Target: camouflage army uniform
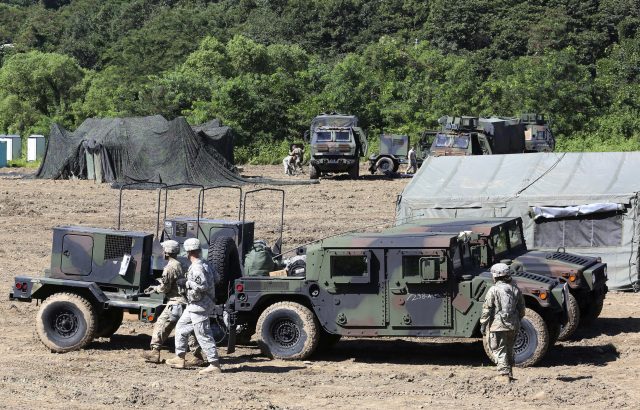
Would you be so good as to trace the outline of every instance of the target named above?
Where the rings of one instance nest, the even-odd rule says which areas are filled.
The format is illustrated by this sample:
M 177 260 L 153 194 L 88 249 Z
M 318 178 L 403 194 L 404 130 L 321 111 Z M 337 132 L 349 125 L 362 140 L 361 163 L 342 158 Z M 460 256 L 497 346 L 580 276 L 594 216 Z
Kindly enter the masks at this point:
M 481 325 L 485 330 L 489 325 L 490 337 L 495 338 L 493 345 L 497 346 L 493 351 L 495 360 L 499 374 L 512 377 L 512 367 L 514 364 L 514 348 L 515 338 L 520 327 L 520 320 L 525 316 L 525 303 L 521 291 L 514 285 L 509 282 L 498 280 L 494 286 L 490 288 L 486 295 L 480 320 Z
M 159 349 L 166 341 L 175 327 L 182 313 L 187 302 L 186 297 L 181 294 L 177 284 L 177 280 L 184 277 L 184 271 L 179 261 L 174 258 L 169 258 L 167 264 L 164 269 L 162 276 L 159 280 L 160 284 L 151 288 L 157 293 L 164 293 L 168 300 L 165 308 L 157 319 L 153 329 L 152 339 L 150 344 L 152 349 Z M 189 346 L 194 350 L 198 347 L 196 339 L 192 336 L 189 339 Z
M 188 304 L 178 322 L 176 327 L 175 350 L 176 355 L 186 354 L 188 336 L 193 332 L 210 364 L 218 364 L 218 354 L 209 319 L 215 305 L 215 282 L 217 273 L 200 259 L 196 259 L 190 266 L 187 273 L 185 286 L 187 290 Z

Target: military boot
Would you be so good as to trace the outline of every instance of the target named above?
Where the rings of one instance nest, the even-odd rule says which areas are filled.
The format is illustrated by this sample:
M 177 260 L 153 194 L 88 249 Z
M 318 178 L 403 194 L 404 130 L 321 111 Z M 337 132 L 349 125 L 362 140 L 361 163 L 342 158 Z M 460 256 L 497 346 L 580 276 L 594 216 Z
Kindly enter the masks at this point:
M 189 357 L 185 359 L 185 366 L 188 367 L 199 367 L 203 366 L 206 363 L 204 359 L 199 355 L 195 353 L 194 352 L 193 356 L 189 355 L 186 355 Z
M 507 384 L 511 382 L 511 378 L 506 374 L 502 374 L 497 376 L 493 379 L 496 381 L 503 384 Z
M 217 362 L 210 363 L 209 366 L 197 372 L 201 375 L 214 374 L 218 374 L 222 373 L 222 370 L 220 366 L 219 362 L 215 361 Z
M 158 348 L 154 348 L 149 351 L 147 351 L 143 352 L 142 356 L 145 360 L 146 362 L 155 363 L 157 364 L 162 362 L 161 361 L 160 355 L 160 351 Z
M 177 356 L 172 359 L 170 359 L 166 360 L 166 364 L 170 365 L 172 368 L 176 368 L 183 369 L 186 367 L 185 364 L 185 359 L 184 355 L 180 356 Z

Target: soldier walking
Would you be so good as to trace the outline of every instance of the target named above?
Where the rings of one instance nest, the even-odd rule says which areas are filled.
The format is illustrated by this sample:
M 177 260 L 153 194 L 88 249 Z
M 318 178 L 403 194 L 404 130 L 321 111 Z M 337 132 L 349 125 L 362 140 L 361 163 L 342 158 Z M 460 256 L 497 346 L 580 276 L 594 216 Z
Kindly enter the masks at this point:
M 176 326 L 175 349 L 176 357 L 166 361 L 170 366 L 176 368 L 186 368 L 185 357 L 188 346 L 188 337 L 193 331 L 197 340 L 208 360 L 209 366 L 199 371 L 200 374 L 221 373 L 217 350 L 212 330 L 210 324 L 209 316 L 213 311 L 215 303 L 215 285 L 217 273 L 201 260 L 201 245 L 198 238 L 189 238 L 184 243 L 184 248 L 191 263 L 185 279 L 178 281 L 179 285 L 183 283 L 187 293 L 188 304 Z
M 508 383 L 513 380 L 512 368 L 515 364 L 514 349 L 515 338 L 520 327 L 520 322 L 525 314 L 525 303 L 521 291 L 511 283 L 510 267 L 503 263 L 498 263 L 491 266 L 491 271 L 495 285 L 490 288 L 486 295 L 480 320 L 482 335 L 489 331 L 489 344 L 493 353 L 499 375 L 495 377 L 499 381 Z
M 164 293 L 168 300 L 166 306 L 154 325 L 152 337 L 150 345 L 152 349 L 143 353 L 142 356 L 146 361 L 153 363 L 160 363 L 160 348 L 165 343 L 182 314 L 184 307 L 187 302 L 186 298 L 178 287 L 177 283 L 179 279 L 184 278 L 184 273 L 181 263 L 176 259 L 180 250 L 179 243 L 173 240 L 169 240 L 161 243 L 164 253 L 164 257 L 167 263 L 159 280 L 159 285 L 153 286 L 149 286 L 144 292 L 148 294 L 153 293 Z M 192 361 L 202 363 L 202 359 L 197 357 L 199 348 L 195 339 L 192 335 L 189 342 L 197 358 Z
M 414 174 L 417 172 L 417 157 L 415 149 L 415 146 L 411 146 L 411 147 L 408 153 L 409 166 L 407 169 L 406 173 L 409 174 L 409 173 Z

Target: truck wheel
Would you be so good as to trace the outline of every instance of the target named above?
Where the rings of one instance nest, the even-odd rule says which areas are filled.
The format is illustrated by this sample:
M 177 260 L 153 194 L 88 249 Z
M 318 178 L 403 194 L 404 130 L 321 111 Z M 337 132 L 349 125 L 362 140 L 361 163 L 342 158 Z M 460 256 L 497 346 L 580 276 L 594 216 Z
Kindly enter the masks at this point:
M 359 177 L 359 162 L 357 162 L 349 169 L 348 173 L 350 178 L 353 179 L 358 179 Z
M 123 309 L 118 309 L 111 308 L 101 312 L 98 316 L 97 329 L 95 334 L 95 338 L 106 337 L 111 337 L 118 330 L 121 325 L 123 321 Z
M 581 312 L 580 324 L 590 324 L 597 319 L 600 315 L 602 311 L 604 302 L 605 294 L 600 295 L 591 299 L 591 304 L 587 305 L 586 312 Z
M 42 304 L 36 316 L 36 327 L 37 333 L 42 343 L 52 351 L 58 353 L 63 353 L 80 349 L 90 343 L 94 337 L 97 323 L 97 314 L 89 301 L 79 295 L 71 293 L 57 293 L 48 297 Z
M 549 333 L 549 345 L 550 347 L 555 345 L 561 332 L 562 326 L 559 322 L 555 321 L 551 322 L 550 321 L 546 321 L 547 328 Z
M 580 309 L 578 304 L 574 296 L 570 292 L 567 303 L 568 322 L 565 325 L 561 327 L 561 331 L 558 337 L 558 341 L 566 341 L 571 337 L 578 327 L 580 319 Z
M 216 286 L 216 303 L 220 304 L 224 303 L 228 299 L 228 295 L 232 293 L 234 281 L 242 276 L 242 272 L 240 266 L 238 250 L 234 240 L 230 237 L 217 237 L 212 241 L 210 245 L 207 259 L 210 266 L 216 270 L 220 277 L 220 281 Z
M 312 165 L 310 165 L 309 174 L 310 179 L 314 180 L 319 178 L 320 176 L 320 172 L 316 166 Z
M 376 163 L 376 169 L 381 173 L 385 175 L 394 172 L 395 165 L 393 160 L 391 158 L 387 157 L 381 157 Z
M 328 332 L 323 329 L 320 330 L 319 340 L 318 344 L 317 351 L 322 352 L 326 351 L 334 347 L 341 339 L 341 335 L 337 334 L 333 334 Z
M 542 317 L 536 312 L 531 309 L 527 308 L 525 316 L 521 321 L 521 326 L 516 338 L 514 347 L 515 357 L 515 364 L 519 367 L 529 367 L 538 363 L 547 352 L 549 344 L 549 335 L 547 327 Z M 487 336 L 483 337 L 483 344 L 485 352 L 490 359 L 495 363 L 494 353 L 490 347 L 488 338 L 489 332 L 487 332 Z
M 309 357 L 318 346 L 320 335 L 320 329 L 314 315 L 307 307 L 295 302 L 278 302 L 266 308 L 257 320 L 256 331 L 259 346 L 263 354 L 272 358 L 288 360 L 300 360 Z

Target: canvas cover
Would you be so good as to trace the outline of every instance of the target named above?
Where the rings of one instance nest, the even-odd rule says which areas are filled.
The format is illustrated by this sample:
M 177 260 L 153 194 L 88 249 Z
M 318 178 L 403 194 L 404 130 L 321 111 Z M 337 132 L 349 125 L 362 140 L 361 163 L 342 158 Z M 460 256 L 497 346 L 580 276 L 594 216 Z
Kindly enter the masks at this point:
M 220 123 L 212 122 L 192 128 L 182 116 L 170 121 L 161 116 L 157 115 L 146 117 L 116 118 L 88 118 L 72 133 L 56 124 L 52 126 L 45 155 L 36 176 L 40 178 L 63 179 L 72 177 L 87 178 L 88 168 L 95 169 L 94 175 L 105 182 L 119 183 L 138 182 L 162 182 L 168 184 L 190 183 L 211 186 L 251 183 L 290 184 L 302 181 L 278 181 L 254 178 L 246 179 L 233 172 L 232 155 L 232 135 L 227 127 L 216 127 Z M 223 155 L 216 148 L 216 139 L 223 148 Z
M 192 126 L 193 131 L 200 135 L 203 139 L 208 137 L 207 146 L 211 146 L 227 161 L 228 165 L 234 166 L 234 141 L 235 137 L 231 127 L 221 125 L 220 120 L 215 119 L 203 124 Z
M 310 129 L 312 133 L 315 128 L 323 126 L 338 127 L 357 127 L 358 122 L 358 118 L 352 115 L 332 114 L 324 114 L 315 117 L 312 121 Z
M 613 289 L 631 289 L 638 281 L 638 244 L 640 240 L 640 227 L 637 202 L 640 189 L 640 152 L 612 153 L 539 153 L 481 156 L 429 157 L 412 180 L 405 188 L 398 203 L 396 223 L 410 222 L 421 217 L 451 218 L 474 217 L 523 217 L 527 245 L 552 250 L 556 248 L 543 246 L 562 239 L 567 252 L 601 257 L 608 265 L 609 287 Z M 545 207 L 559 215 L 554 218 L 536 216 L 535 207 Z M 574 207 L 595 212 L 572 213 L 576 208 L 569 208 L 564 216 L 558 208 Z

